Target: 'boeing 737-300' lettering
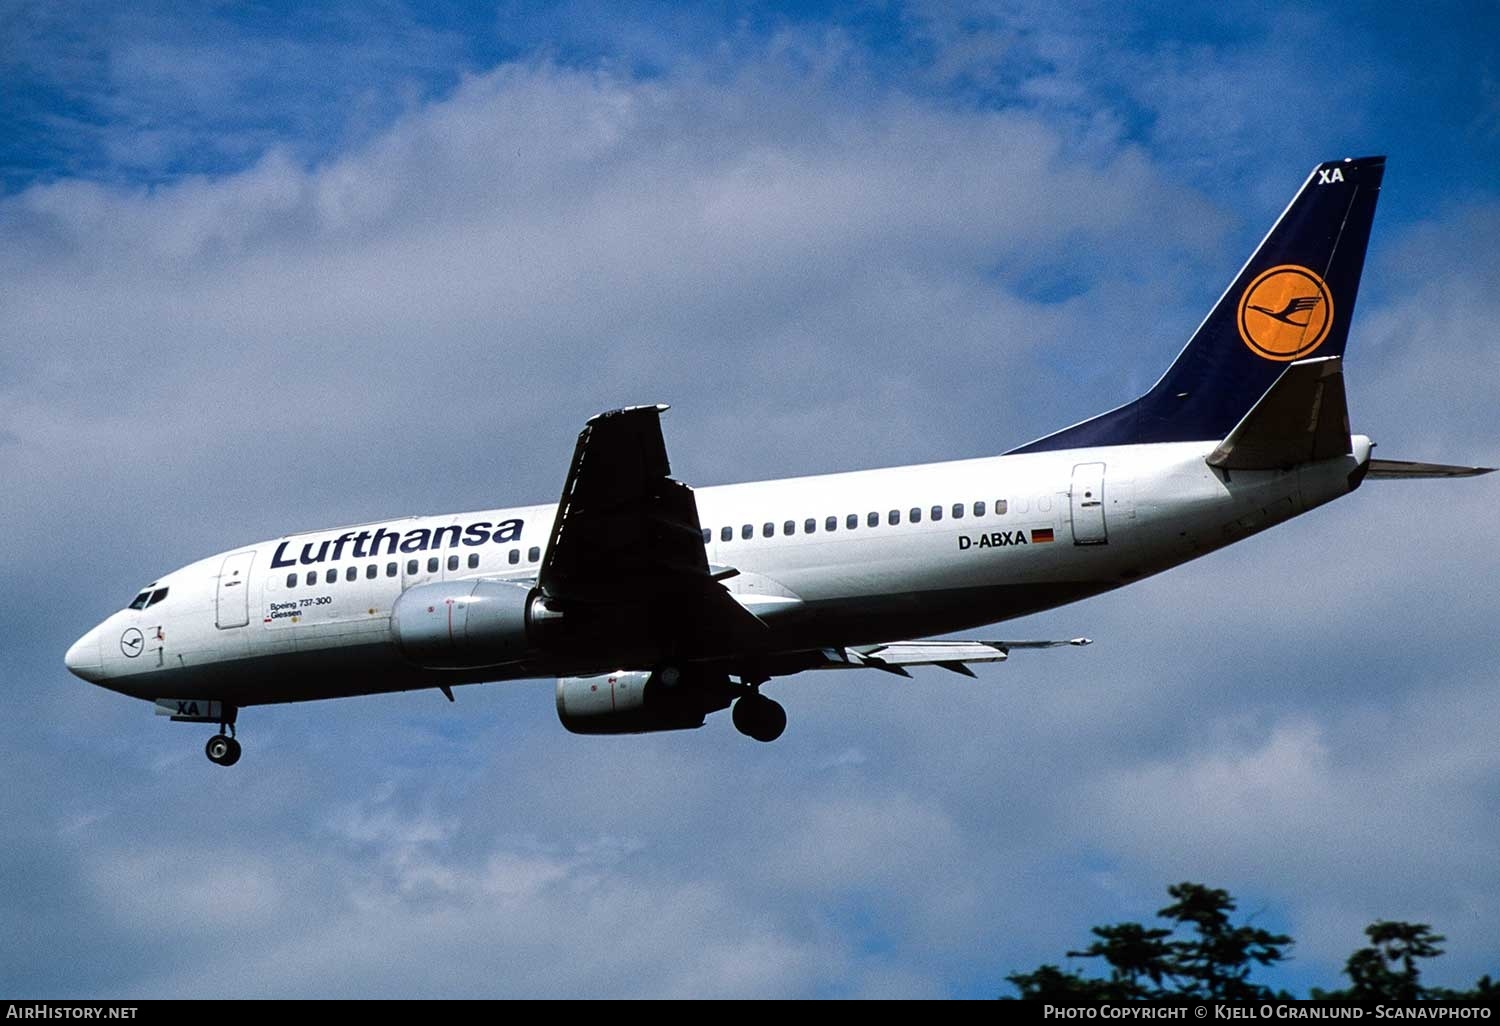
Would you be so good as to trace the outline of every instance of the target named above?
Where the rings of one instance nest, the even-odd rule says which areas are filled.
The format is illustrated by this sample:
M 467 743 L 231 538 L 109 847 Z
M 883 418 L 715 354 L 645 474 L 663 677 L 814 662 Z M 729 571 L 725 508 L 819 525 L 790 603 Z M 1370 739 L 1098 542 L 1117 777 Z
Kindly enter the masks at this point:
M 412 553 L 432 549 L 514 542 L 520 538 L 524 524 L 522 519 L 507 519 L 496 524 L 486 521 L 476 522 L 465 526 L 453 525 L 431 528 L 414 528 L 403 533 L 380 527 L 373 531 L 345 532 L 332 539 L 304 542 L 295 558 L 288 554 L 293 541 L 285 540 L 278 543 L 270 567 L 277 569 L 299 565 L 311 565 L 344 558 L 345 546 L 349 547 L 349 557 L 361 559 L 400 553 Z
M 300 607 L 296 601 L 291 602 L 271 602 L 264 620 L 268 623 L 276 619 L 298 616 Z

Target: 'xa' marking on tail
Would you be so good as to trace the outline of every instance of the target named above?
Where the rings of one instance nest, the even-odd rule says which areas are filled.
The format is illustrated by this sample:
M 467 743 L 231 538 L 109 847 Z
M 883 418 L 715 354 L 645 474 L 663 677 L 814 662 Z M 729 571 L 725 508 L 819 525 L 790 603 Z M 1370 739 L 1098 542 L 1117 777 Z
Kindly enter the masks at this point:
M 1312 357 L 1343 357 L 1385 163 L 1382 156 L 1326 162 L 1313 170 L 1277 222 L 1235 277 L 1166 373 L 1147 393 L 1119 408 L 1012 450 L 1016 453 L 1123 444 L 1218 440 L 1228 435 L 1278 378 L 1289 362 Z

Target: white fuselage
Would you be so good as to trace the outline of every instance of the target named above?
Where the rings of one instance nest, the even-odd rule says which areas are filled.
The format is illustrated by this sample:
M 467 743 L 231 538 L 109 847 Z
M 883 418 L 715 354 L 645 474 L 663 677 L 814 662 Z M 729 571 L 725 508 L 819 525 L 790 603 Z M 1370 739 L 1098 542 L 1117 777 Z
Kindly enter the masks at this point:
M 965 630 L 1062 604 L 1117 587 L 1194 558 L 1348 493 L 1369 458 L 1370 440 L 1356 436 L 1352 455 L 1286 470 L 1223 473 L 1204 463 L 1215 442 L 1119 446 L 1008 456 L 695 489 L 709 564 L 738 571 L 723 586 L 770 627 L 760 645 L 767 657 Z M 392 632 L 392 608 L 404 591 L 419 584 L 475 577 L 526 582 L 536 579 L 557 507 L 553 504 L 393 521 L 258 542 L 200 560 L 160 578 L 150 590 L 168 593 L 154 605 L 116 612 L 80 639 L 66 655 L 69 669 L 102 686 L 143 699 L 198 698 L 248 705 L 509 679 L 606 672 L 622 666 L 607 653 L 539 651 L 518 662 L 464 670 L 426 670 L 405 660 Z

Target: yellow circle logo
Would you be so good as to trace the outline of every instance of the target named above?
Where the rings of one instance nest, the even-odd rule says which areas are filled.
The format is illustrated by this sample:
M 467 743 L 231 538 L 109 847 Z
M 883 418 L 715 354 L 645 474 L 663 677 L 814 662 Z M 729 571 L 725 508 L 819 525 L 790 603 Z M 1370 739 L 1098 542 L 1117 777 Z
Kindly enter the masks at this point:
M 1247 287 L 1240 300 L 1238 311 L 1238 327 L 1241 338 L 1250 349 L 1263 358 L 1279 361 L 1290 361 L 1304 357 L 1316 350 L 1328 335 L 1334 314 L 1331 296 L 1324 280 L 1310 269 L 1297 265 L 1280 265 L 1262 272 Z

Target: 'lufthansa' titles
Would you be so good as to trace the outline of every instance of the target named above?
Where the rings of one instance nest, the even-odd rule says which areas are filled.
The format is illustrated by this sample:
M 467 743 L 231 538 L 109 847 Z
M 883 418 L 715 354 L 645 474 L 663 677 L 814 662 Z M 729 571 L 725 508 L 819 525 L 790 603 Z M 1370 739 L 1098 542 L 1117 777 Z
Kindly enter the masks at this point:
M 302 565 L 312 565 L 344 558 L 346 546 L 351 558 L 367 558 L 465 546 L 476 547 L 491 543 L 506 543 L 518 541 L 525 523 L 520 519 L 510 519 L 495 523 L 480 521 L 465 525 L 415 528 L 402 532 L 382 527 L 342 533 L 335 538 L 304 542 L 295 558 L 288 550 L 296 543 L 289 540 L 280 542 L 273 555 L 271 567 L 276 569 Z

